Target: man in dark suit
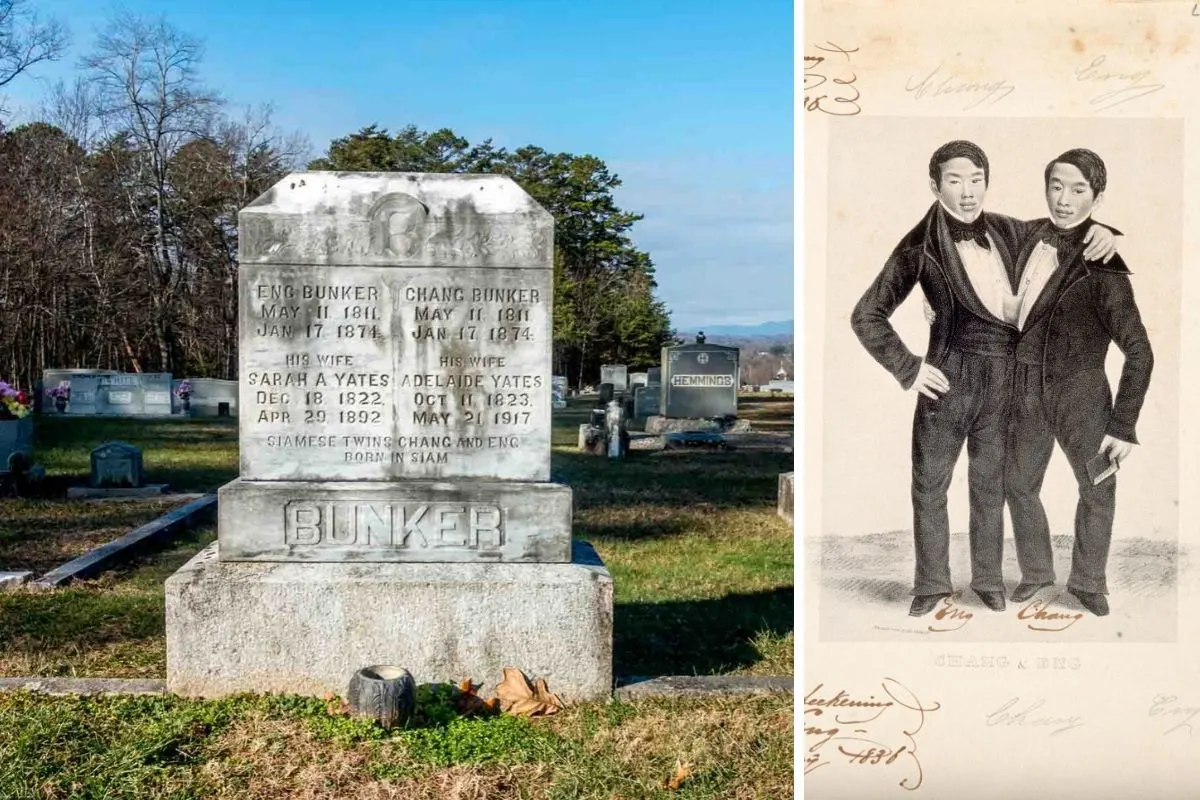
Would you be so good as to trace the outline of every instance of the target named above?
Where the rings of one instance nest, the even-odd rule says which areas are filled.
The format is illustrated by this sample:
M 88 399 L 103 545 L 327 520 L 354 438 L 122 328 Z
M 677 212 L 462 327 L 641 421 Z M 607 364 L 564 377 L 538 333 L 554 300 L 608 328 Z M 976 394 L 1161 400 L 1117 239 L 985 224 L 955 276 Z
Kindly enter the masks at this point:
M 906 388 L 918 392 L 912 439 L 912 492 L 916 561 L 911 616 L 921 616 L 932 610 L 940 599 L 953 593 L 949 565 L 949 530 L 946 498 L 953 469 L 966 443 L 969 459 L 971 587 L 988 607 L 999 612 L 1005 605 L 1001 568 L 1003 539 L 1004 470 L 1008 412 L 1017 339 L 1015 285 L 1016 255 L 1028 234 L 1030 224 L 982 210 L 990 177 L 985 153 L 974 142 L 952 141 L 937 149 L 929 161 L 929 187 L 937 200 L 914 229 L 902 239 L 852 312 L 851 324 L 862 345 Z M 929 344 L 924 360 L 908 350 L 888 319 L 918 284 L 933 310 Z M 1113 252 L 1113 233 L 1099 225 L 1088 233 L 1090 256 L 1103 257 Z
M 1086 464 L 1100 452 L 1119 465 L 1136 445 L 1135 426 L 1148 388 L 1153 364 L 1152 350 L 1134 298 L 1128 267 L 1119 256 L 1104 264 L 1086 260 L 1081 232 L 1088 227 L 1091 213 L 1102 202 L 1107 183 L 1105 162 L 1091 150 L 1077 149 L 1062 154 L 1045 168 L 1046 198 L 1051 217 L 1036 222 L 1033 234 L 1019 254 L 1019 338 L 1005 481 L 1022 581 L 1012 595 L 1013 602 L 1024 602 L 1055 581 L 1050 533 L 1039 492 L 1056 439 L 1070 463 L 1079 487 L 1071 572 L 1066 588 L 1090 611 L 1099 616 L 1108 614 L 1106 568 L 1115 508 L 1115 475 L 1094 484 Z M 1104 367 L 1109 344 L 1114 342 L 1125 357 L 1115 403 Z

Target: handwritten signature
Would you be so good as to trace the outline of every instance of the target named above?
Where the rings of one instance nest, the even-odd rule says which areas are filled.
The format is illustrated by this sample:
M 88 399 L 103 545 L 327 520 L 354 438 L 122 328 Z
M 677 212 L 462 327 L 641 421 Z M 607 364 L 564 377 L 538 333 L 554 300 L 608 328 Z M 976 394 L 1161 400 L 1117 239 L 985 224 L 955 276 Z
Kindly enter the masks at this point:
M 963 80 L 952 74 L 942 74 L 944 64 L 940 64 L 921 80 L 910 76 L 905 86 L 906 91 L 911 92 L 915 100 L 950 95 L 964 96 L 971 98 L 962 110 L 969 110 L 986 103 L 994 105 L 1013 93 L 1016 87 L 1003 78 L 989 81 L 969 81 Z
M 1150 70 L 1143 69 L 1130 72 L 1109 72 L 1104 66 L 1107 61 L 1107 56 L 1101 53 L 1088 63 L 1075 69 L 1076 80 L 1083 83 L 1103 84 L 1107 90 L 1093 97 L 1089 102 L 1098 111 L 1110 109 L 1122 104 L 1141 98 L 1165 88 L 1165 84 L 1152 82 L 1154 77 Z M 1110 85 L 1117 88 L 1107 89 Z
M 1027 624 L 1028 630 L 1047 632 L 1059 632 L 1065 630 L 1083 619 L 1084 614 L 1080 612 L 1072 612 L 1064 613 L 1049 611 L 1049 606 L 1059 598 L 1057 596 L 1048 600 L 1034 600 L 1022 608 L 1017 615 L 1020 620 L 1034 620 Z
M 1181 721 L 1164 731 L 1162 735 L 1165 736 L 1177 731 L 1186 730 L 1189 737 L 1193 734 L 1192 721 L 1200 712 L 1200 707 L 1183 705 L 1179 703 L 1178 697 L 1174 695 L 1158 695 L 1153 699 L 1149 712 L 1150 717 L 1166 717 L 1173 720 L 1182 717 Z
M 932 623 L 927 629 L 931 632 L 948 632 L 958 630 L 967 624 L 975 614 L 957 606 L 955 601 L 961 599 L 961 593 L 956 593 L 941 599 L 942 606 L 934 615 L 934 621 L 944 625 L 936 628 Z M 959 621 L 957 625 L 951 625 L 954 621 Z
M 859 48 L 846 48 L 827 41 L 824 45 L 814 45 L 814 50 L 830 54 L 831 59 L 817 53 L 804 55 L 804 105 L 806 112 L 818 111 L 835 116 L 852 116 L 862 113 L 858 101 L 862 95 L 856 86 L 857 76 L 852 72 L 839 72 L 851 62 L 851 55 L 858 52 Z
M 925 705 L 905 686 L 893 678 L 884 678 L 880 685 L 885 699 L 872 695 L 865 699 L 857 698 L 842 689 L 831 696 L 824 692 L 824 684 L 819 684 L 805 695 L 805 774 L 838 763 L 852 767 L 871 766 L 890 767 L 899 764 L 909 767 L 897 784 L 907 790 L 916 790 L 923 784 L 924 774 L 918 755 L 916 736 L 924 727 L 927 715 L 940 709 L 940 704 Z
M 1019 697 L 1014 697 L 1006 702 L 998 709 L 985 716 L 987 726 L 1009 726 L 1040 728 L 1052 727 L 1051 735 L 1056 735 L 1083 725 L 1083 719 L 1078 716 L 1063 717 L 1045 716 L 1033 716 L 1033 712 L 1038 711 L 1047 703 L 1043 698 L 1034 701 L 1021 710 L 1013 710 L 1021 701 Z

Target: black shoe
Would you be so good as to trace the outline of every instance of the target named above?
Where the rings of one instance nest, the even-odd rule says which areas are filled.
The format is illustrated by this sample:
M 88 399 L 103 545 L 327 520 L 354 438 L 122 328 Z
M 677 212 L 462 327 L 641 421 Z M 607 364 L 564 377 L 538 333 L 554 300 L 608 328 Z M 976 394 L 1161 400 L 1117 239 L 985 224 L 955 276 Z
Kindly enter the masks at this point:
M 924 616 L 935 608 L 940 599 L 951 596 L 948 592 L 939 594 L 925 595 L 915 596 L 910 607 L 909 615 L 916 617 Z
M 1031 583 L 1021 582 L 1014 590 L 1011 596 L 1011 600 L 1015 603 L 1022 603 L 1031 599 L 1039 590 L 1052 586 L 1054 582 Z
M 987 607 L 993 611 L 1000 612 L 1005 610 L 1006 605 L 1003 592 L 999 591 L 986 591 L 973 589 L 974 592 Z
M 1068 592 L 1079 600 L 1086 610 L 1099 617 L 1105 616 L 1110 613 L 1106 597 L 1103 594 L 1088 592 L 1067 587 Z

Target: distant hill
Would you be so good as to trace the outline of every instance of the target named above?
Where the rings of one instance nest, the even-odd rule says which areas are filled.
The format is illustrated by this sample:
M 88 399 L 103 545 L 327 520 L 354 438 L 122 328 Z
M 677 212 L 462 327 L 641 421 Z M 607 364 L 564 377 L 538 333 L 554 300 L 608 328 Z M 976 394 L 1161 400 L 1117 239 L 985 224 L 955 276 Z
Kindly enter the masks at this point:
M 794 324 L 793 320 L 765 322 L 754 325 L 730 325 L 692 326 L 678 331 L 678 335 L 688 340 L 692 340 L 698 331 L 703 330 L 706 336 L 725 336 L 748 337 L 792 335 Z

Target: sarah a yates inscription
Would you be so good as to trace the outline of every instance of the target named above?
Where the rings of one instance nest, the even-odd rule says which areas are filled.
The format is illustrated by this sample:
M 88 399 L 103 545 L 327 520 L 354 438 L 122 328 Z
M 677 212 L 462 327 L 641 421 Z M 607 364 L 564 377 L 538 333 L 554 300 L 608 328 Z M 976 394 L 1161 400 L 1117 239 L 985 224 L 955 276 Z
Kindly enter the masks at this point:
M 243 429 L 248 441 L 242 475 L 267 479 L 369 479 L 457 477 L 545 480 L 548 473 L 549 427 L 549 275 L 543 271 L 503 268 L 467 269 L 381 269 L 377 267 L 297 267 L 248 265 L 242 308 L 249 334 L 244 337 Z

